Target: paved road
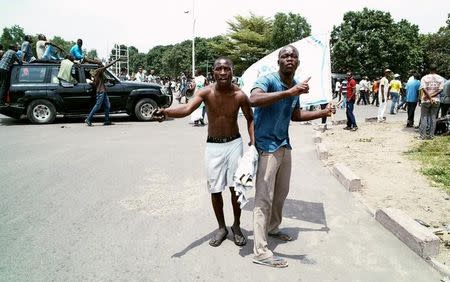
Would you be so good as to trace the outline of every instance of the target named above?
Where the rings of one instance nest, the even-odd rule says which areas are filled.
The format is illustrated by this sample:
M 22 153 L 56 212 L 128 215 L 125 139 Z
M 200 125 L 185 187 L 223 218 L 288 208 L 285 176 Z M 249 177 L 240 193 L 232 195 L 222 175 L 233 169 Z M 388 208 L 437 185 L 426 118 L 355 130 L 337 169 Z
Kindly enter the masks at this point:
M 206 127 L 192 127 L 188 119 L 170 120 L 164 123 L 142 123 L 116 117 L 114 126 L 104 127 L 97 123 L 90 129 L 79 120 L 47 125 L 33 125 L 0 116 L 0 160 L 0 281 L 73 281 L 96 280 L 184 281 L 335 281 L 439 281 L 439 274 L 375 221 L 360 203 L 355 200 L 331 175 L 314 154 L 312 126 L 296 124 L 290 127 L 294 150 L 291 192 L 285 206 L 283 228 L 294 236 L 295 240 L 288 243 L 269 241 L 277 254 L 287 257 L 290 265 L 285 269 L 271 269 L 251 263 L 253 241 L 251 203 L 243 211 L 242 226 L 249 239 L 248 246 L 239 249 L 229 238 L 218 249 L 208 246 L 209 237 L 216 225 L 205 186 L 203 157 Z M 231 225 L 232 215 L 227 191 L 225 205 L 227 224 Z

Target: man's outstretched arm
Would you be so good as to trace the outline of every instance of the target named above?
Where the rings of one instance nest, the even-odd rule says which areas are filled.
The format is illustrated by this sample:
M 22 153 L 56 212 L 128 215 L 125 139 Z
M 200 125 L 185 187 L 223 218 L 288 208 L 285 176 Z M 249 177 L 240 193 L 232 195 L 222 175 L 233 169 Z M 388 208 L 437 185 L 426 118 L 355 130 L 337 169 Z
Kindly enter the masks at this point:
M 336 112 L 336 109 L 334 105 L 328 104 L 326 108 L 321 110 L 316 111 L 312 111 L 300 110 L 300 108 L 296 108 L 293 113 L 291 119 L 293 121 L 309 121 L 311 120 L 330 116 Z
M 174 108 L 166 109 L 159 109 L 154 113 L 153 117 L 159 121 L 163 121 L 166 117 L 179 118 L 185 117 L 189 115 L 196 109 L 199 107 L 203 100 L 204 95 L 205 91 L 209 91 L 210 90 L 206 88 L 202 88 L 201 90 L 197 92 L 193 98 L 186 104 L 185 105 Z

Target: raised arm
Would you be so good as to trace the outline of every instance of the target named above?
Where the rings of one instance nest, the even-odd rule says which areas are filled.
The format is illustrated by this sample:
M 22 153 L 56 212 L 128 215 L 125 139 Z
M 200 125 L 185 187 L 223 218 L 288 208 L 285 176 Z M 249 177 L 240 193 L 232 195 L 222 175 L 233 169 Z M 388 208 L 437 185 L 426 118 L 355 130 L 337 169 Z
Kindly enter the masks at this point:
M 270 105 L 277 102 L 282 99 L 288 97 L 293 96 L 297 96 L 301 94 L 308 93 L 309 89 L 308 82 L 310 78 L 299 84 L 293 86 L 285 91 L 273 92 L 269 95 L 260 88 L 255 88 L 251 91 L 250 100 L 250 106 L 257 106 L 262 107 Z

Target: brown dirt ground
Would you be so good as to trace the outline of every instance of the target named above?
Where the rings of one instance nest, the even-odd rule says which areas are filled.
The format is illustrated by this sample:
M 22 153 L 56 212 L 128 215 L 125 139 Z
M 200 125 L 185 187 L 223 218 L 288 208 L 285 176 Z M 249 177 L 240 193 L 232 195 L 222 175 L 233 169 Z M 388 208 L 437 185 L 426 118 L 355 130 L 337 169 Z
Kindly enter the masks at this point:
M 450 224 L 450 203 L 449 196 L 442 190 L 433 186 L 431 182 L 419 172 L 420 163 L 408 157 L 405 152 L 422 142 L 414 138 L 419 134 L 412 129 L 405 129 L 402 122 L 391 122 L 387 123 L 363 123 L 356 133 L 341 129 L 346 125 L 336 125 L 322 134 L 323 142 L 330 153 L 326 164 L 330 166 L 338 162 L 342 162 L 354 171 L 362 179 L 363 189 L 359 192 L 354 192 L 356 197 L 360 199 L 371 211 L 381 208 L 394 207 L 402 210 L 415 219 L 419 219 L 430 224 L 432 228 L 444 228 L 443 224 Z M 450 249 L 441 244 L 440 253 L 436 259 L 450 267 Z

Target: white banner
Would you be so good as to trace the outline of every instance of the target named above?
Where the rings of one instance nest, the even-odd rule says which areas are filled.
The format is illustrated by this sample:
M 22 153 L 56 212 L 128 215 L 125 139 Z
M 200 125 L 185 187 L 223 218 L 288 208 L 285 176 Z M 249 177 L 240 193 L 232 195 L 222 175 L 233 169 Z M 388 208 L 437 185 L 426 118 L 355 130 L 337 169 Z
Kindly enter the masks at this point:
M 332 100 L 331 79 L 331 69 L 330 56 L 329 39 L 329 35 L 319 35 L 315 36 L 310 36 L 291 44 L 297 48 L 299 52 L 299 66 L 295 74 L 295 79 L 300 82 L 311 76 L 309 83 L 310 89 L 308 94 L 301 94 L 300 99 L 301 107 L 306 107 L 312 105 L 317 105 L 326 103 Z M 278 66 L 277 61 L 280 48 L 255 63 L 246 70 L 242 76 L 242 90 L 249 96 L 252 88 L 258 77 L 269 73 L 278 71 Z

